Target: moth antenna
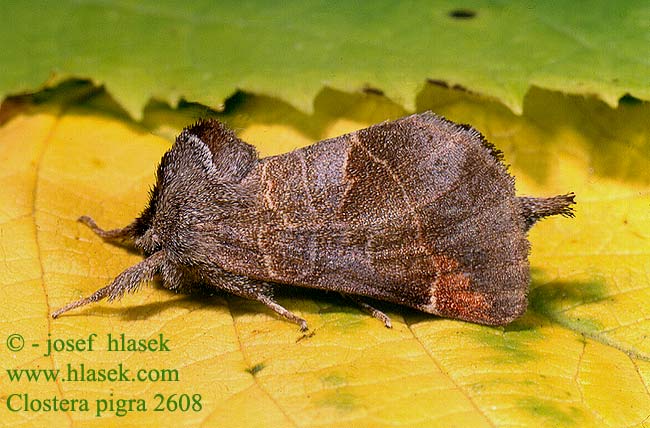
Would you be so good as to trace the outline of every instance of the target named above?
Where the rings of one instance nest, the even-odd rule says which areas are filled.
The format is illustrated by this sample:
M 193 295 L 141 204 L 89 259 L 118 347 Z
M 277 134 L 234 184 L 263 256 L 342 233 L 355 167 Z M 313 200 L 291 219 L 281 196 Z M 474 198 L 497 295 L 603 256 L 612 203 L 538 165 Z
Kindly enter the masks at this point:
M 565 217 L 574 217 L 573 208 L 570 206 L 574 204 L 575 193 L 567 193 L 569 194 L 560 195 L 548 198 L 522 197 L 517 198 L 521 207 L 521 211 L 528 229 L 539 220 L 545 217 L 559 214 Z
M 82 216 L 78 218 L 78 221 L 84 224 L 90 228 L 94 232 L 103 239 L 108 240 L 133 240 L 133 229 L 132 225 L 130 225 L 120 229 L 105 230 L 99 227 L 96 223 L 91 217 L 87 216 Z
M 157 273 L 164 260 L 164 253 L 159 251 L 141 262 L 127 269 L 121 273 L 108 285 L 96 291 L 91 295 L 73 302 L 57 310 L 51 314 L 52 318 L 56 319 L 62 314 L 76 308 L 108 298 L 109 302 L 113 301 L 120 298 L 126 293 L 136 291 L 141 282 L 149 280 Z
M 99 301 L 105 298 L 108 294 L 112 284 L 111 284 L 96 291 L 96 292 L 89 296 L 70 303 L 67 305 L 57 310 L 51 314 L 52 318 L 55 319 L 59 317 L 62 314 L 78 307 L 82 306 Z

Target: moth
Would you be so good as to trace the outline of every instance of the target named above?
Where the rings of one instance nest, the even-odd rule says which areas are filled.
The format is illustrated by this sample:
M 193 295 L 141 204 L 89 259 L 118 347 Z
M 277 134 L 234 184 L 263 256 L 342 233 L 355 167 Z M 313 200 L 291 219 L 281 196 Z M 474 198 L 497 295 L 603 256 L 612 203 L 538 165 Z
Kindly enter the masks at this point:
M 467 125 L 460 125 L 428 112 L 376 125 L 284 154 L 260 159 L 254 147 L 237 138 L 225 125 L 215 120 L 201 120 L 183 130 L 160 163 L 148 205 L 137 219 L 122 229 L 103 230 L 88 216 L 79 218 L 104 240 L 129 242 L 144 253 L 144 260 L 120 273 L 109 285 L 52 313 L 54 318 L 72 309 L 107 298 L 110 302 L 138 289 L 141 283 L 159 275 L 165 288 L 186 293 L 198 287 L 217 289 L 260 302 L 305 331 L 308 322 L 274 301 L 273 291 L 282 287 L 309 287 L 338 292 L 358 302 L 362 308 L 391 327 L 390 317 L 370 305 L 366 298 L 396 303 L 435 315 L 489 325 L 504 325 L 525 313 L 530 279 L 527 232 L 540 218 L 554 215 L 573 216 L 574 193 L 545 198 L 515 196 L 514 178 L 508 173 L 501 154 L 480 132 Z

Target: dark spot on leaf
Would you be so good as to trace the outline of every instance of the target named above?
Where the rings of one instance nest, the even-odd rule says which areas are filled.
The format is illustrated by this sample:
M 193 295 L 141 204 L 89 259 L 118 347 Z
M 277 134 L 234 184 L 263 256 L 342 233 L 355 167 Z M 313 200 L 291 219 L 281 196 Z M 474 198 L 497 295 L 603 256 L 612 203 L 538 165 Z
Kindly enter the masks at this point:
M 531 361 L 538 359 L 541 356 L 535 350 L 537 346 L 544 338 L 542 334 L 535 328 L 530 328 L 513 331 L 502 331 L 492 328 L 483 328 L 478 330 L 466 333 L 466 335 L 477 341 L 492 351 L 489 358 L 491 364 L 502 364 L 509 365 Z
M 323 376 L 321 379 L 324 385 L 331 386 L 336 386 L 347 385 L 347 381 L 346 377 L 340 374 L 336 373 L 331 373 L 326 376 Z
M 581 421 L 584 421 L 584 415 L 582 410 L 573 406 L 564 405 L 548 400 L 533 397 L 527 398 L 520 401 L 521 408 L 529 412 L 536 417 L 539 417 L 553 426 L 582 426 Z
M 435 79 L 427 79 L 427 82 L 433 85 L 441 87 L 446 89 L 450 89 L 465 92 L 469 94 L 476 94 L 462 85 L 458 84 L 451 85 L 447 82 L 443 80 Z
M 475 17 L 476 16 L 476 12 L 474 10 L 462 8 L 458 8 L 451 11 L 450 11 L 448 15 L 452 18 L 457 19 L 471 19 Z
M 312 330 L 302 335 L 298 338 L 296 339 L 296 343 L 297 343 L 303 340 L 308 339 L 314 336 L 315 335 L 315 331 Z
M 353 394 L 341 388 L 337 388 L 332 391 L 327 391 L 315 402 L 318 406 L 334 408 L 339 412 L 344 413 L 351 412 L 358 407 L 357 401 L 357 397 Z
M 362 91 L 366 94 L 382 96 L 384 95 L 384 93 L 381 89 L 377 88 L 371 86 L 366 84 L 362 89 Z
M 315 399 L 317 406 L 332 407 L 341 412 L 348 412 L 354 410 L 357 406 L 357 398 L 348 388 L 348 380 L 345 375 L 336 372 L 332 372 L 320 378 L 324 387 L 322 392 L 319 393 Z
M 638 105 L 643 103 L 643 101 L 638 98 L 635 97 L 628 93 L 623 96 L 619 99 L 619 104 L 624 105 Z
M 263 363 L 258 363 L 246 369 L 246 373 L 247 372 L 254 376 L 265 368 L 265 364 Z
M 433 79 L 429 78 L 431 79 L 427 79 L 428 83 L 438 86 L 448 89 L 450 88 L 450 85 L 446 81 L 438 79 Z
M 95 157 L 93 158 L 92 159 L 92 165 L 99 169 L 103 169 L 105 167 L 105 163 L 100 159 Z

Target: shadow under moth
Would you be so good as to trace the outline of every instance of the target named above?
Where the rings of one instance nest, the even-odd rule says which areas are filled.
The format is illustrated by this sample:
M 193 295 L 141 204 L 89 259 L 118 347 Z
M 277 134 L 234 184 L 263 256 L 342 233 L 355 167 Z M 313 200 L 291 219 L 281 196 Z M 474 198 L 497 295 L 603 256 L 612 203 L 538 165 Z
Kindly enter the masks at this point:
M 122 229 L 102 230 L 89 216 L 79 218 L 103 239 L 130 242 L 147 258 L 119 274 L 109 285 L 52 313 L 54 318 L 69 310 L 107 298 L 111 301 L 137 289 L 141 283 L 159 275 L 165 288 L 186 293 L 198 286 L 213 288 L 258 301 L 285 318 L 307 329 L 307 321 L 278 304 L 273 297 L 274 288 L 296 286 L 332 290 L 350 297 L 390 328 L 390 318 L 364 301 L 364 297 L 401 304 L 435 315 L 489 325 L 503 325 L 525 313 L 530 279 L 527 232 L 538 219 L 553 215 L 572 216 L 573 193 L 547 198 L 515 197 L 514 179 L 508 173 L 500 152 L 476 130 L 467 125 L 459 125 L 428 112 L 373 126 L 284 154 L 259 159 L 254 147 L 240 140 L 218 120 L 203 120 L 183 130 L 160 163 L 148 206 L 132 223 Z

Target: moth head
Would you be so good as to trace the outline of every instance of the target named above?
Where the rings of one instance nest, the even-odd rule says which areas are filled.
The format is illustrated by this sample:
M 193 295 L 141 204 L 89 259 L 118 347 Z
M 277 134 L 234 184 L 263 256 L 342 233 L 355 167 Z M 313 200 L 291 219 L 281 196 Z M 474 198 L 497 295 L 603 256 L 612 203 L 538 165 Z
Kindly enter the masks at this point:
M 182 131 L 169 151 L 165 153 L 157 169 L 156 182 L 151 190 L 148 204 L 141 214 L 132 224 L 132 236 L 136 244 L 147 256 L 163 248 L 165 243 L 176 239 L 175 235 L 183 226 L 193 223 L 212 208 L 218 209 L 220 200 L 228 198 L 232 191 L 254 166 L 258 159 L 255 148 L 236 137 L 234 133 L 218 120 L 201 120 Z

